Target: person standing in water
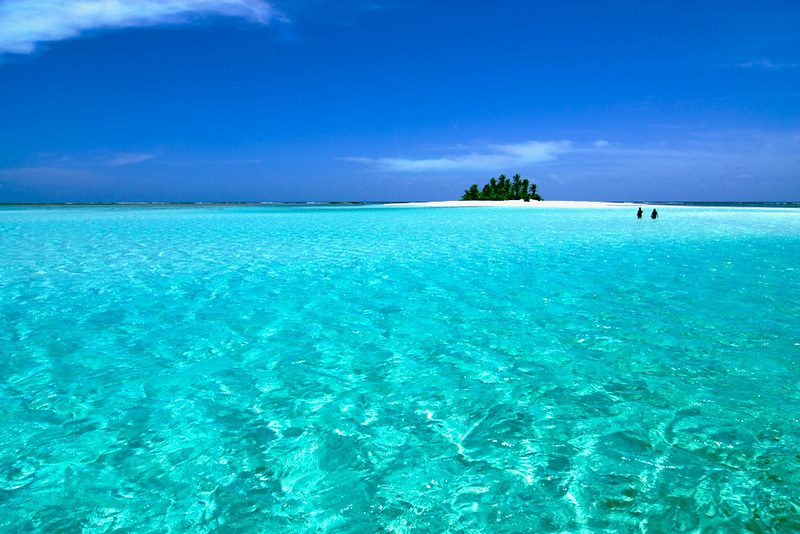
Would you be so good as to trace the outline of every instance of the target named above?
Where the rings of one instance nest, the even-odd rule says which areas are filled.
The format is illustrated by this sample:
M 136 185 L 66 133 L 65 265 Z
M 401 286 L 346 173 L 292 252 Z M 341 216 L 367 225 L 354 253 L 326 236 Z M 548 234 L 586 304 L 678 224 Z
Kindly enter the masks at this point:
M 642 219 L 643 213 L 643 211 L 641 207 L 639 207 L 638 210 L 637 215 L 637 219 Z
M 653 209 L 652 213 L 651 214 L 651 219 L 657 219 L 658 217 L 658 213 L 656 209 Z

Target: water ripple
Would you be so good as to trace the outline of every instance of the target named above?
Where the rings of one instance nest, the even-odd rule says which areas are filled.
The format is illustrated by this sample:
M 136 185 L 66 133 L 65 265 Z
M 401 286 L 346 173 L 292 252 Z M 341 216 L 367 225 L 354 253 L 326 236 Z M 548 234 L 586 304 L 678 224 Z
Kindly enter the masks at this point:
M 785 532 L 800 530 L 799 339 L 796 326 L 800 319 L 800 214 L 795 210 L 665 210 L 658 222 L 636 221 L 627 210 L 444 210 L 365 208 L 264 208 L 186 209 L 0 209 L 0 531 L 177 531 L 396 532 L 728 531 Z

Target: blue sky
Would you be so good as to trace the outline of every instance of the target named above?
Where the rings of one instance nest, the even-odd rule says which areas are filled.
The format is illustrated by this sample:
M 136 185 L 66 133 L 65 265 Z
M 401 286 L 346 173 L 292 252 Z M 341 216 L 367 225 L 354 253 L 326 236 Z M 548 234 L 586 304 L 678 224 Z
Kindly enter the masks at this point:
M 800 199 L 800 4 L 795 1 L 609 1 L 599 2 L 358 0 L 0 0 L 0 202 L 87 201 L 185 201 L 428 200 L 457 198 L 470 183 L 518 172 L 538 183 L 543 196 L 550 199 L 778 201 Z

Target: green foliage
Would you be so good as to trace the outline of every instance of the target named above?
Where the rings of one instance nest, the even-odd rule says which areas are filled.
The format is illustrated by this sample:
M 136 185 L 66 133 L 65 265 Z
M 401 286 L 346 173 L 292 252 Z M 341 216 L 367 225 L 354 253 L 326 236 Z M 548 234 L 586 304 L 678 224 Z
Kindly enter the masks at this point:
M 491 201 L 514 200 L 522 200 L 528 203 L 531 199 L 539 201 L 543 199 L 537 192 L 537 185 L 531 182 L 527 179 L 523 179 L 519 174 L 515 174 L 510 180 L 502 174 L 497 178 L 492 177 L 481 190 L 477 184 L 472 184 L 464 193 L 461 200 L 487 200 Z
M 481 192 L 479 189 L 477 184 L 472 184 L 469 189 L 465 190 L 463 197 L 462 195 L 462 200 L 480 200 L 481 196 Z

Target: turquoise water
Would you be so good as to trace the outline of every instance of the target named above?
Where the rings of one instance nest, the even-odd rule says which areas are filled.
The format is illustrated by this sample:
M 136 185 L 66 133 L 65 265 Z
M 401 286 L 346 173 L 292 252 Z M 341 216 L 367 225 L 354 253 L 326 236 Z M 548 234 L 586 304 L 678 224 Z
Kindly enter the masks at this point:
M 85 208 L 0 208 L 0 531 L 110 531 L 431 532 L 724 531 L 785 532 L 800 529 L 800 209 L 663 208 L 660 220 L 635 220 L 634 209 L 426 209 L 375 207 L 297 208 Z

